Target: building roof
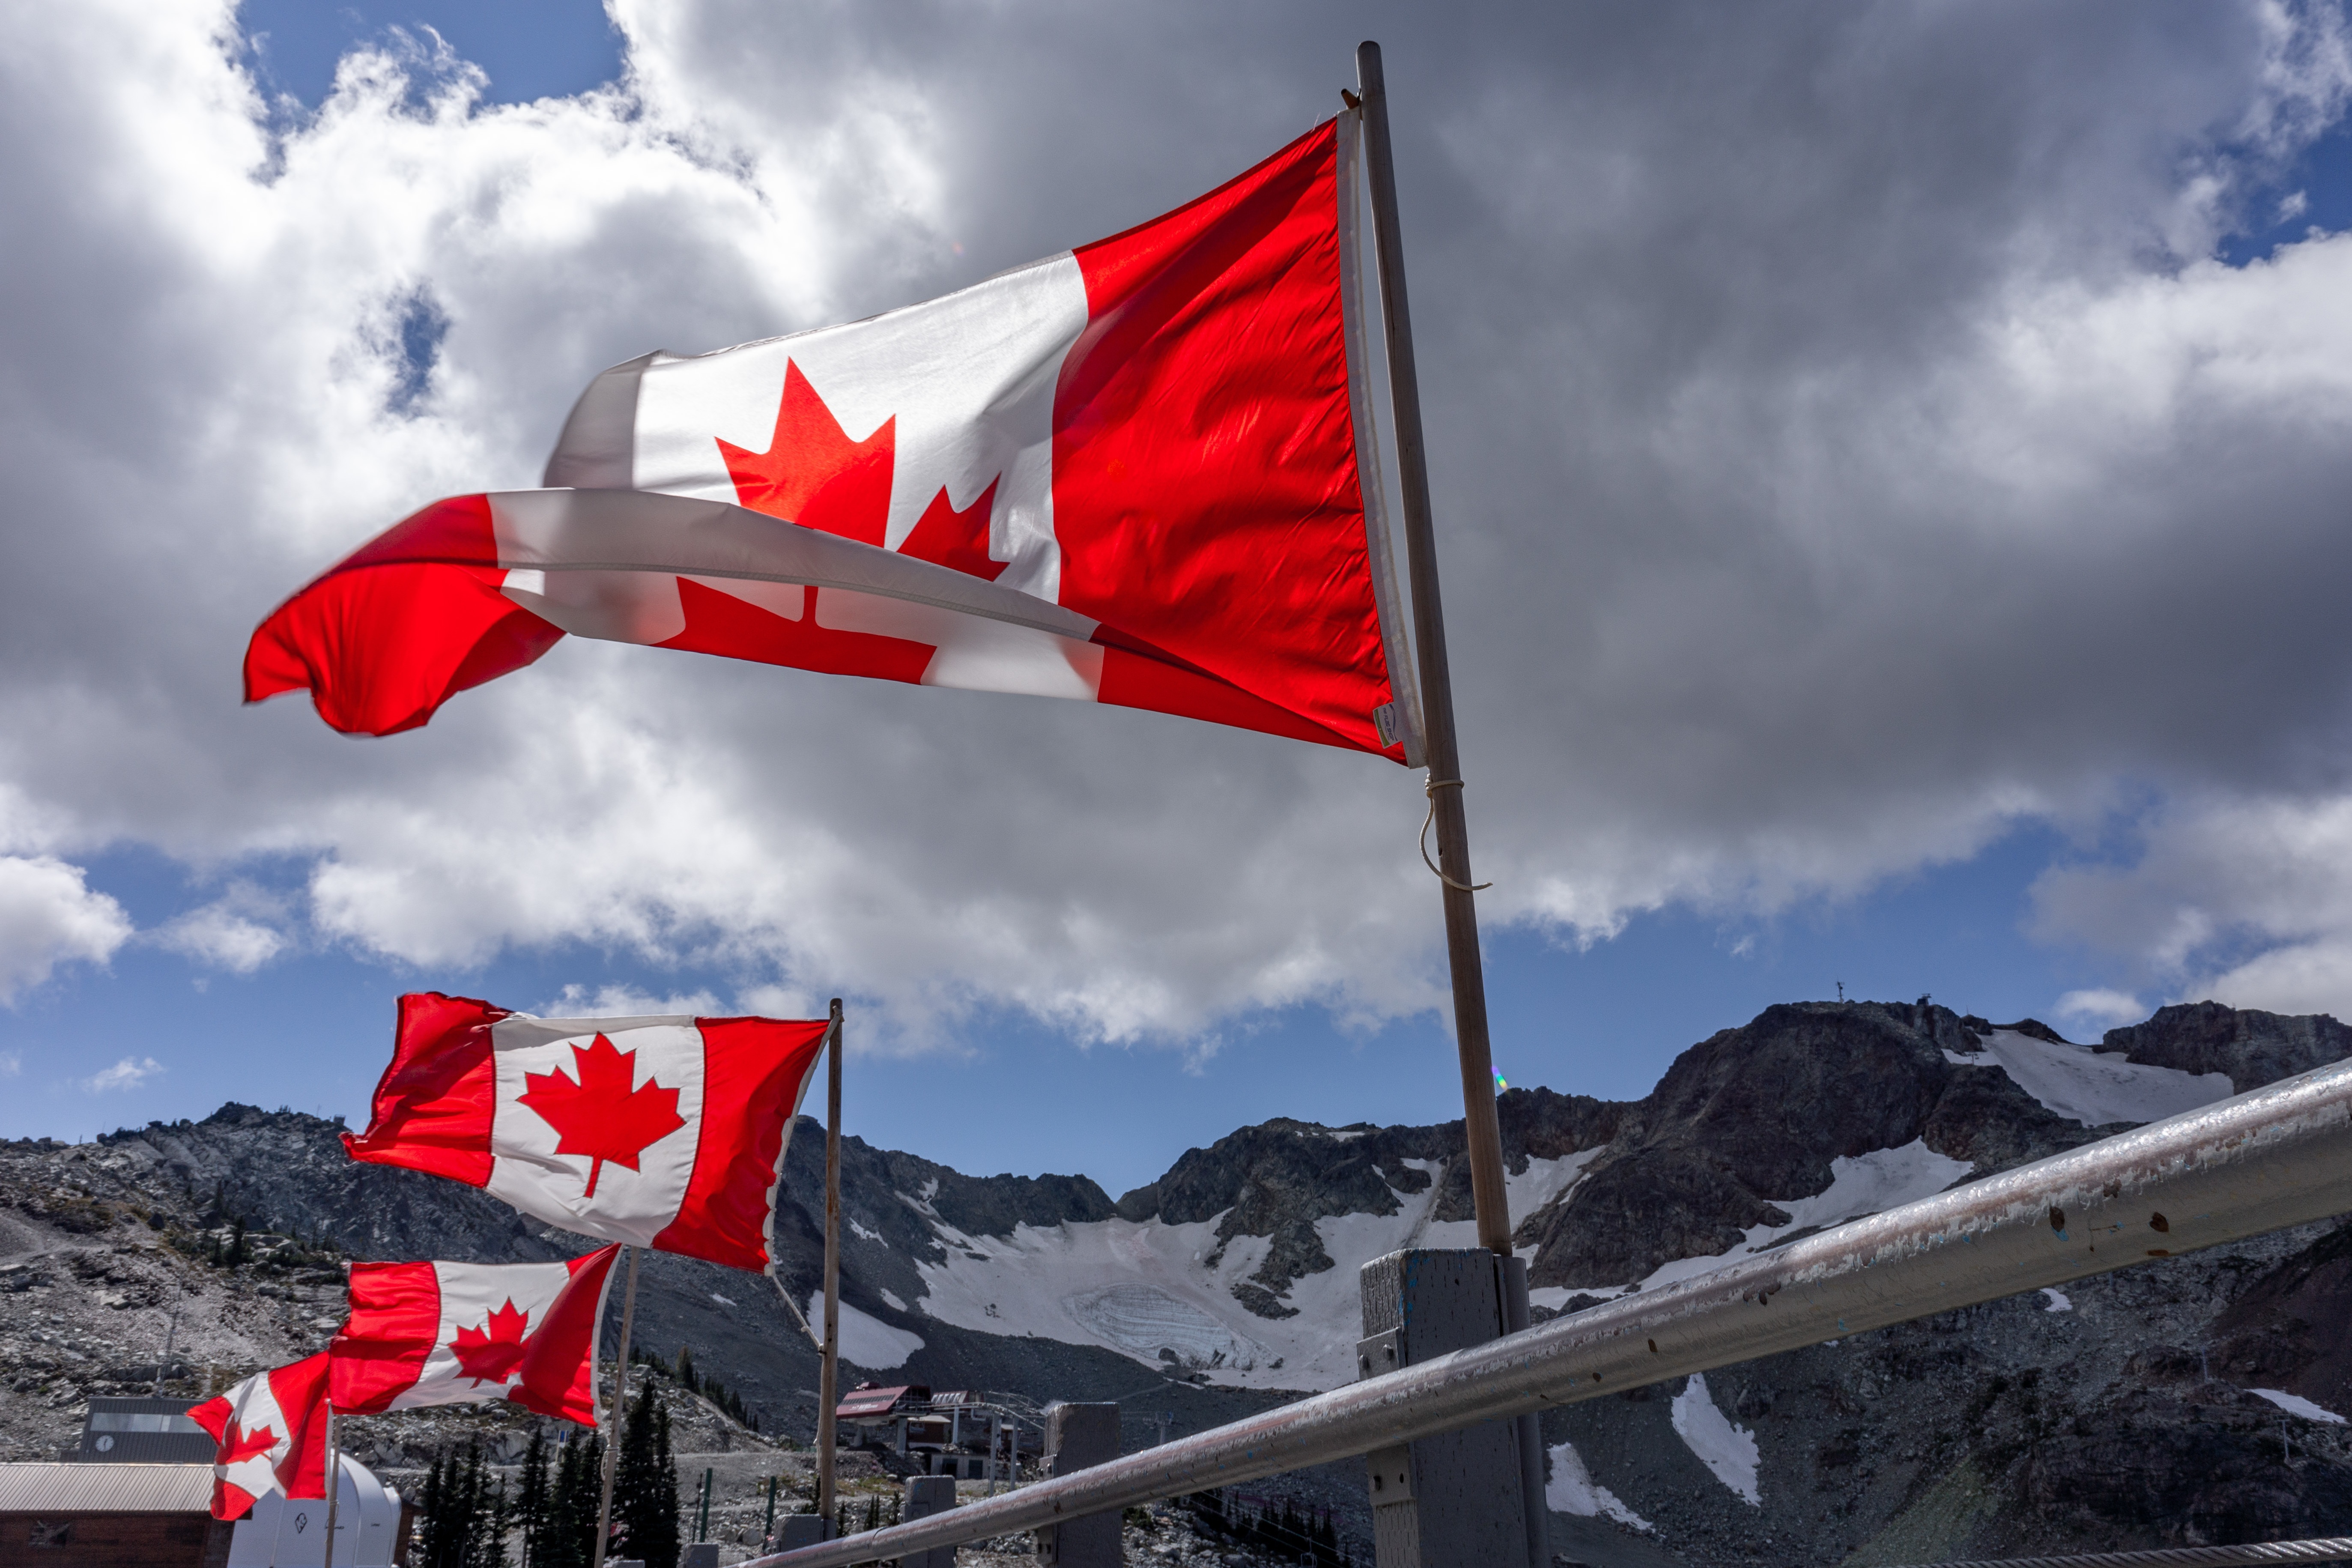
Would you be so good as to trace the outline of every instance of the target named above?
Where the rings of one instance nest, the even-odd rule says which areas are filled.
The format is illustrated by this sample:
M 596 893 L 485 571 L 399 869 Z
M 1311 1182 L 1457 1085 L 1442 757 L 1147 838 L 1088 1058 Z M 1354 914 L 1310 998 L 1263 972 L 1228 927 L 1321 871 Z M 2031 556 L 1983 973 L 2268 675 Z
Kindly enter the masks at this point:
M 19 1462 L 0 1464 L 0 1513 L 136 1512 L 209 1512 L 215 1479 L 211 1464 Z
M 212 1463 L 218 1449 L 215 1437 L 186 1415 L 193 1402 L 184 1399 L 97 1396 L 89 1400 L 89 1412 L 75 1458 L 83 1462 Z
M 836 1418 L 869 1418 L 898 1413 L 904 1405 L 914 1404 L 929 1405 L 929 1388 L 922 1385 L 899 1385 L 889 1387 L 863 1387 L 848 1391 L 836 1408 Z

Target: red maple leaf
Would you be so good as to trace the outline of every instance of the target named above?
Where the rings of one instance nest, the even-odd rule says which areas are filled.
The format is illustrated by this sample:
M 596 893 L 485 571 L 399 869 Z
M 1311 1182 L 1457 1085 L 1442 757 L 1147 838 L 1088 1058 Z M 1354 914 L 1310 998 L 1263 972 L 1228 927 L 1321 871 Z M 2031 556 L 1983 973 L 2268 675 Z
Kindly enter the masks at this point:
M 265 1456 L 281 1441 L 272 1426 L 265 1426 L 252 1432 L 244 1431 L 232 1415 L 220 1439 L 220 1448 L 215 1463 L 221 1466 L 232 1466 L 257 1456 Z
M 895 463 L 895 415 L 863 441 L 853 441 L 796 364 L 788 361 L 774 430 L 767 451 L 756 452 L 716 439 L 742 507 L 877 547 L 886 543 Z M 957 511 L 942 486 L 899 548 L 899 552 L 993 582 L 1007 567 L 989 555 L 989 524 L 997 483 L 993 480 L 972 506 Z
M 862 442 L 852 441 L 795 363 L 788 362 L 774 431 L 767 452 L 756 453 L 720 439 L 717 442 L 742 506 L 814 529 L 878 546 L 885 542 L 895 454 L 895 416 Z
M 518 1098 L 559 1132 L 558 1153 L 588 1155 L 593 1163 L 584 1195 L 593 1197 L 604 1163 L 609 1161 L 637 1171 L 639 1155 L 646 1147 L 687 1124 L 676 1111 L 680 1091 L 661 1087 L 651 1077 L 643 1087 L 633 1087 L 635 1051 L 620 1053 L 602 1033 L 585 1048 L 573 1045 L 577 1082 L 558 1071 L 526 1075 L 526 1092 Z
M 460 1373 L 477 1384 L 506 1382 L 524 1360 L 528 1314 L 515 1308 L 510 1296 L 502 1308 L 491 1310 L 481 1329 L 460 1327 L 448 1346 L 459 1363 Z

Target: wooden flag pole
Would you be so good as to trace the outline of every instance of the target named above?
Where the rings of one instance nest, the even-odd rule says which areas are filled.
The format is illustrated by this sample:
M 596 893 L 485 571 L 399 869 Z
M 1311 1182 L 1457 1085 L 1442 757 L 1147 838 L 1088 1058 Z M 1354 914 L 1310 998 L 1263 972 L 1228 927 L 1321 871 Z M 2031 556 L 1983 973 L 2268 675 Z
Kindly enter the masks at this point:
M 633 1336 L 633 1320 L 640 1248 L 628 1247 L 628 1268 L 614 1396 L 606 1422 L 606 1445 L 602 1462 L 601 1494 L 597 1529 L 592 1554 L 592 1568 L 604 1568 L 608 1545 L 617 1457 L 625 1409 L 629 1355 Z
M 835 1504 L 836 1408 L 838 1401 L 838 1348 L 840 1188 L 840 1145 L 842 1110 L 842 1053 L 843 1011 L 840 998 L 833 998 L 830 1009 L 831 1026 L 828 1043 L 826 1182 L 819 1410 L 817 1415 L 817 1513 L 825 1522 L 819 1528 L 829 1534 Z
M 335 1535 L 340 1491 L 340 1457 L 334 1409 L 331 1401 L 326 1406 L 327 1490 L 328 1510 L 323 1553 L 323 1568 L 333 1568 Z
M 1511 1227 L 1506 1187 L 1450 677 L 1433 539 L 1425 449 L 1401 240 L 1381 58 L 1378 43 L 1365 41 L 1357 51 L 1365 153 L 1378 266 L 1423 714 L 1429 796 L 1436 834 L 1465 1119 L 1465 1133 L 1479 1246 L 1509 1257 Z

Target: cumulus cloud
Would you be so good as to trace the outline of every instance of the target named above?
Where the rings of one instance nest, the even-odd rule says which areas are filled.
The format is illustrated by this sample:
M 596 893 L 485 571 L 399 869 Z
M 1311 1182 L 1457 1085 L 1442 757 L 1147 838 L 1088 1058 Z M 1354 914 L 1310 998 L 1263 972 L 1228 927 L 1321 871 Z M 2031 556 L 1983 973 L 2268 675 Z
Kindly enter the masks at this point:
M 2058 1017 L 2081 1032 L 2095 1034 L 2143 1020 L 2153 1011 L 2133 995 L 2104 987 L 2069 991 L 2059 998 L 2055 1010 Z
M 88 888 L 83 868 L 49 857 L 0 856 L 0 1002 L 13 1001 L 22 991 L 47 979 L 58 963 L 77 960 L 103 963 L 132 935 L 133 925 L 115 899 Z
M 290 948 L 291 939 L 278 924 L 284 917 L 283 900 L 248 883 L 238 883 L 218 900 L 176 917 L 152 933 L 155 942 L 208 965 L 240 974 L 251 974 Z
M 2352 238 L 2321 234 L 2242 269 L 2207 258 L 2229 226 L 2274 210 L 2272 179 L 2344 111 L 2346 31 L 2334 5 L 1530 10 L 1468 30 L 1421 11 L 1307 5 L 1182 12 L 620 3 L 627 79 L 581 98 L 487 108 L 462 62 L 398 47 L 352 58 L 315 118 L 278 122 L 237 67 L 223 0 L 100 0 L 29 15 L 0 64 L 0 199 L 17 218 L 1 268 L 0 457 L 14 478 L 0 584 L 0 796 L 53 854 L 132 841 L 210 866 L 264 852 L 310 862 L 303 919 L 359 951 L 442 968 L 568 940 L 722 967 L 749 996 L 872 998 L 902 1039 L 946 1038 L 976 1006 L 1014 1005 L 1088 1039 L 1203 1039 L 1253 1010 L 1310 1003 L 1363 1023 L 1432 1007 L 1441 994 L 1435 898 L 1412 847 L 1419 782 L 1379 763 L 1143 714 L 883 686 L 580 642 L 454 703 L 426 731 L 358 744 L 327 734 L 297 700 L 240 713 L 230 698 L 244 633 L 277 599 L 356 542 L 436 494 L 531 483 L 572 395 L 597 369 L 655 346 L 704 349 L 887 309 L 1138 221 L 1215 184 L 1336 107 L 1359 26 L 1387 41 L 1477 860 L 1489 916 L 1593 942 L 1666 902 L 1764 910 L 1973 853 L 2024 820 L 2084 827 L 2152 797 L 2163 819 L 2138 869 L 2048 883 L 2040 928 L 2253 996 L 2322 995 L 2352 963 L 2352 924 L 2294 912 L 2195 845 L 2194 825 L 2348 812 L 2341 504 L 2352 470 Z M 206 963 L 264 964 L 283 925 L 236 909 L 173 928 Z M 2165 920 L 2121 911 L 2101 887 L 2169 889 Z M 0 977 L 19 987 L 110 940 L 92 935 Z
M 722 1011 L 716 996 L 707 990 L 659 996 L 622 985 L 603 985 L 593 990 L 584 984 L 566 984 L 557 999 L 537 1009 L 541 1016 L 635 1016 L 687 1015 L 712 1016 Z
M 111 1066 L 79 1081 L 81 1087 L 92 1093 L 136 1089 L 152 1078 L 166 1071 L 163 1065 L 152 1057 L 139 1058 L 124 1057 Z
M 2044 934 L 2089 944 L 2135 960 L 2176 999 L 2200 998 L 2286 1013 L 2326 1012 L 2352 1016 L 2352 798 L 2331 796 L 2188 802 L 2149 826 L 2139 858 L 2128 865 L 2066 868 L 2044 874 L 2035 888 L 2036 919 Z

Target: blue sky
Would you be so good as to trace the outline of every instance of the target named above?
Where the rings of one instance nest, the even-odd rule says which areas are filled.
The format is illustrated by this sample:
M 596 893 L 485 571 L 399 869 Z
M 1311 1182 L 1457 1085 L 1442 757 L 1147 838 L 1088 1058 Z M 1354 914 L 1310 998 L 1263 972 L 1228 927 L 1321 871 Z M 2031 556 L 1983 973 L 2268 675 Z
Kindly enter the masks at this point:
M 1848 904 L 1811 904 L 1775 920 L 1726 923 L 1679 909 L 1634 919 L 1621 936 L 1578 952 L 1519 928 L 1487 933 L 1494 1056 L 1507 1081 L 1615 1099 L 1639 1098 L 1681 1049 L 1777 1002 L 1847 995 L 1906 1001 L 1923 994 L 2002 1022 L 2049 1009 L 2062 993 L 2102 983 L 2105 969 L 2026 939 L 2027 886 L 2063 847 L 2044 833 L 2024 832 L 1960 864 L 1903 879 Z M 572 945 L 507 956 L 481 970 L 415 971 L 332 949 L 281 962 L 247 976 L 222 973 L 152 946 L 125 948 L 106 969 L 70 968 L 0 1016 L 0 1048 L 52 1067 L 18 1077 L 0 1124 L 7 1134 L 76 1137 L 152 1118 L 201 1117 L 228 1097 L 362 1120 L 367 1096 L 390 1048 L 393 1000 L 402 990 L 438 988 L 528 1009 L 560 1007 L 566 986 L 626 985 L 655 995 L 734 988 L 731 973 L 648 964 L 629 952 Z M 1075 1043 L 1012 1010 L 991 1010 L 969 1022 L 963 1052 L 856 1058 L 844 1104 L 851 1131 L 973 1173 L 1080 1170 L 1118 1193 L 1156 1178 L 1186 1146 L 1204 1145 L 1243 1123 L 1281 1114 L 1327 1122 L 1431 1122 L 1460 1113 L 1450 1038 L 1426 1016 L 1360 1037 L 1340 1030 L 1322 1009 L 1300 1006 L 1219 1031 L 1213 1050 L 1191 1054 Z M 94 858 L 90 879 L 148 928 L 204 899 L 183 870 L 157 855 L 138 852 Z M 76 1079 L 125 1057 L 167 1064 L 136 1086 L 93 1094 Z M 299 890 L 304 866 L 274 867 L 288 891 Z M 266 882 L 273 867 L 247 863 L 240 873 Z
M 1400 122 L 1424 356 L 1482 874 L 1496 1066 L 1512 1083 L 1637 1098 L 1682 1048 L 1780 1000 L 1921 995 L 2002 1021 L 2036 1014 L 2091 1038 L 2102 1023 L 2062 998 L 2215 994 L 2294 1012 L 2352 998 L 2352 916 L 2322 908 L 2352 871 L 2351 678 L 2329 626 L 2347 421 L 2331 384 L 2334 235 L 2352 226 L 2352 132 L 2309 38 L 2277 61 L 2237 11 L 1933 19 L 1853 37 L 1832 5 L 1811 32 L 1525 11 L 1471 38 L 1401 11 L 1379 22 L 1416 113 Z M 173 238 L 75 206 L 46 273 L 8 279 L 10 363 L 91 365 L 89 395 L 44 384 L 13 473 L 110 472 L 136 420 L 165 429 L 126 489 L 188 510 L 171 537 L 230 540 L 231 583 L 185 619 L 58 588 L 121 575 L 161 531 L 50 565 L 18 525 L 0 616 L 0 710 L 71 765 L 0 742 L 0 853 L 67 861 L 141 933 L 62 957 L 0 1009 L 0 1135 L 72 1136 L 245 1100 L 362 1118 L 401 990 L 439 988 L 541 1011 L 603 989 L 732 1000 L 765 984 L 824 994 L 823 941 L 684 941 L 774 910 L 721 883 L 764 829 L 583 879 L 601 905 L 572 923 L 524 910 L 442 941 L 498 890 L 434 859 L 475 798 L 537 799 L 567 741 L 532 710 L 594 707 L 691 777 L 770 776 L 851 867 L 835 890 L 893 889 L 899 839 L 940 869 L 940 919 L 908 940 L 930 953 L 995 892 L 1045 926 L 1079 900 L 1139 994 L 1166 993 L 1133 1045 L 1081 983 L 954 971 L 910 1004 L 872 939 L 842 940 L 853 1017 L 893 1047 L 853 1062 L 850 1130 L 976 1172 L 1084 1171 L 1117 1194 L 1247 1121 L 1437 1121 L 1459 1113 L 1451 1046 L 1434 1014 L 1402 1005 L 1428 958 L 1435 889 L 1290 865 L 1299 899 L 1217 919 L 1221 857 L 1265 858 L 1327 816 L 1402 853 L 1421 797 L 1258 737 L 1173 740 L 1175 721 L 1106 715 L 1086 734 L 1020 700 L 898 692 L 571 648 L 415 734 L 357 751 L 290 710 L 229 716 L 217 669 L 267 603 L 431 487 L 525 482 L 580 376 L 656 341 L 699 348 L 885 309 L 1172 205 L 1297 129 L 1363 25 L 1347 7 L 1230 11 L 1214 26 L 1108 13 L 1042 36 L 949 15 L 893 34 L 890 11 L 764 12 L 750 23 L 674 6 L 658 103 L 525 126 L 428 122 L 429 70 L 405 100 L 313 121 L 345 52 L 431 31 L 487 75 L 489 105 L 565 98 L 619 77 L 623 33 L 581 0 L 456 6 L 253 3 L 238 14 L 294 173 L 250 177 L 244 145 L 159 74 L 151 119 L 230 170 L 214 201 L 272 200 L 280 260 L 236 275 L 209 209 Z M 746 740 L 778 715 L 865 731 L 842 764 L 913 820 L 965 807 L 982 762 L 1120 752 L 1054 779 L 1080 845 L 1106 821 L 1163 838 L 1169 909 L 1094 896 L 1132 868 L 993 861 L 932 822 L 900 834 Z M 646 810 L 729 811 L 668 783 L 589 799 L 564 841 L 515 852 L 539 871 L 593 855 Z M 135 125 L 16 138 L 18 170 L 132 163 Z M 136 661 L 6 639 L 48 608 L 64 621 L 152 630 Z M 171 934 L 207 907 L 260 922 L 282 951 L 243 969 Z M 334 914 L 311 886 L 320 867 L 418 886 L 417 914 Z M 2180 342 L 2180 364 L 2269 367 L 2214 390 L 2183 370 L 2164 407 L 2143 344 Z M 1297 999 L 1246 962 L 1290 936 L 1328 973 Z M 446 851 L 454 863 L 537 834 L 520 808 Z M 1210 799 L 1126 805 L 1181 756 Z M 1415 905 L 1404 933 L 1349 920 L 1365 887 Z M 205 712 L 176 731 L 153 717 L 191 660 Z M 499 232 L 535 178 L 558 194 L 541 231 Z M 306 409 L 372 374 L 384 384 L 346 425 Z M 154 153 L 153 191 L 194 190 L 171 146 Z M 80 294 L 81 282 L 153 254 L 155 272 Z M 236 370 L 295 365 L 284 402 Z M 180 382 L 201 419 L 138 400 Z M 204 301 L 152 321 L 116 300 Z M 919 925 L 922 888 L 872 918 Z M 2334 11 L 2291 9 L 2323 43 Z M 838 140 L 885 150 L 832 167 Z M 1164 68 L 1182 94 L 1127 85 Z

